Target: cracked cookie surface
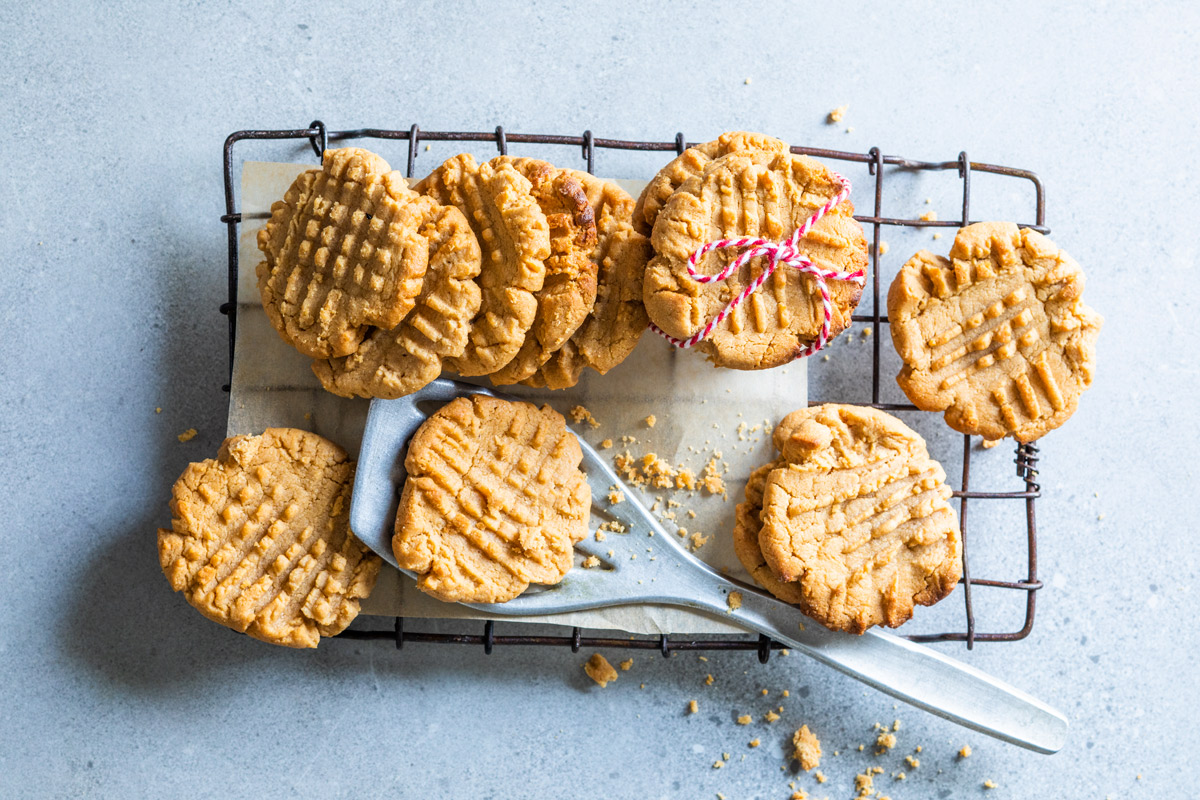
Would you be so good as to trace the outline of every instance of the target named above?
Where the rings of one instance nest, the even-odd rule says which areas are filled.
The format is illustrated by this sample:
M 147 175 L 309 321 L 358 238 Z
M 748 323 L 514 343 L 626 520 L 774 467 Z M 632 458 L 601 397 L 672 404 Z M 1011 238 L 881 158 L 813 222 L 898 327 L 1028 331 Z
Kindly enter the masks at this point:
M 462 376 L 486 375 L 501 369 L 516 356 L 536 318 L 538 304 L 536 296 L 545 282 L 545 259 L 550 255 L 550 234 L 547 219 L 533 196 L 531 182 L 509 164 L 477 164 L 470 154 L 461 154 L 446 161 L 413 188 L 435 199 L 439 204 L 456 206 L 465 216 L 477 238 L 481 251 L 482 263 L 478 281 L 481 291 L 481 305 L 473 320 L 466 348 L 461 356 L 447 360 L 446 365 Z
M 692 253 L 710 241 L 747 236 L 786 241 L 816 211 L 841 191 L 841 186 L 827 167 L 812 159 L 785 152 L 755 151 L 734 153 L 709 162 L 701 173 L 686 180 L 671 196 L 657 218 L 651 240 L 655 253 L 645 272 L 643 292 L 648 319 L 672 337 L 686 339 L 702 330 L 737 294 L 764 272 L 769 262 L 764 255 L 750 260 L 724 281 L 701 283 L 688 275 L 687 262 Z M 716 365 L 741 369 L 764 369 L 788 363 L 817 338 L 824 320 L 824 308 L 815 278 L 783 265 L 696 346 Z M 853 206 L 847 199 L 823 217 L 800 242 L 797 249 L 821 269 L 867 273 L 867 243 L 861 226 L 853 219 Z M 848 325 L 863 288 L 852 281 L 828 280 L 832 304 L 831 339 Z M 714 276 L 740 255 L 740 248 L 722 248 L 708 252 L 696 266 L 699 273 Z
M 393 329 L 371 328 L 355 352 L 346 357 L 313 361 L 312 368 L 326 390 L 342 396 L 392 399 L 411 394 L 440 376 L 445 360 L 457 357 L 465 350 L 471 322 L 480 307 L 480 290 L 475 281 L 481 266 L 480 250 L 474 234 L 460 211 L 452 206 L 439 206 L 431 198 L 421 197 L 419 201 L 428 205 L 428 213 L 419 231 L 428 243 L 429 257 L 424 284 L 413 311 Z
M 1010 435 L 1022 442 L 1032 441 L 1064 423 L 1076 410 L 1080 394 L 1091 385 L 1095 361 L 1095 343 L 1103 319 L 1081 301 L 1085 278 L 1078 264 L 1044 235 L 1006 222 L 976 223 L 960 230 L 947 258 L 921 250 L 903 266 L 888 292 L 888 310 L 893 342 L 904 364 L 897 380 L 907 397 L 923 411 L 944 411 L 947 423 L 956 430 L 994 440 Z
M 597 296 L 597 264 L 589 257 L 597 243 L 597 230 L 594 211 L 582 184 L 569 172 L 537 159 L 501 156 L 489 162 L 496 166 L 509 164 L 530 181 L 532 194 L 548 221 L 551 253 L 545 259 L 545 281 L 536 295 L 538 307 L 534 322 L 520 349 L 510 362 L 489 376 L 496 385 L 513 384 L 529 378 L 573 335 L 592 311 Z
M 412 308 L 427 266 L 427 247 L 417 231 L 425 210 L 412 202 L 417 196 L 381 157 L 357 147 L 325 151 L 321 169 L 307 171 L 298 176 L 281 201 L 272 204 L 271 216 L 256 241 L 265 258 L 257 267 L 258 287 L 266 314 L 280 336 L 310 358 L 342 357 L 353 352 L 370 326 L 390 328 L 398 324 Z
M 269 429 L 260 436 L 238 436 L 225 440 L 217 458 L 189 465 L 174 486 L 171 499 L 172 527 L 158 530 L 159 562 L 174 591 L 182 591 L 188 601 L 207 618 L 261 640 L 292 647 L 316 647 L 321 636 L 337 635 L 357 616 L 361 602 L 372 590 L 382 561 L 352 535 L 348 522 L 354 465 L 342 448 L 313 433 L 292 429 Z
M 553 584 L 561 580 L 573 563 L 573 545 L 586 536 L 592 494 L 579 465 L 583 454 L 561 415 L 549 408 L 476 395 L 452 401 L 429 417 L 413 437 L 405 461 L 407 476 L 397 514 L 393 550 L 401 567 L 418 573 L 418 588 L 442 600 L 485 603 L 505 602 L 519 595 L 532 583 Z
M 535 374 L 525 381 L 527 385 L 560 389 L 576 386 L 585 367 L 604 375 L 619 364 L 632 352 L 646 329 L 648 321 L 642 299 L 642 282 L 645 266 L 652 254 L 648 238 L 634 230 L 632 223 L 633 199 L 616 184 L 579 171 L 570 172 L 582 184 L 593 209 L 598 235 L 596 244 L 590 255 L 598 271 L 598 285 L 594 308 L 571 338 L 548 359 Z
M 770 576 L 789 585 L 787 601 L 796 603 L 806 614 L 832 629 L 860 633 L 875 625 L 897 626 L 910 619 L 915 605 L 932 605 L 951 592 L 961 575 L 961 542 L 957 517 L 948 502 L 951 495 L 941 465 L 929 457 L 923 439 L 893 416 L 871 408 L 829 404 L 793 412 L 778 425 L 773 440 L 783 459 L 763 480 L 758 546 Z M 747 489 L 747 512 L 752 510 L 754 495 Z

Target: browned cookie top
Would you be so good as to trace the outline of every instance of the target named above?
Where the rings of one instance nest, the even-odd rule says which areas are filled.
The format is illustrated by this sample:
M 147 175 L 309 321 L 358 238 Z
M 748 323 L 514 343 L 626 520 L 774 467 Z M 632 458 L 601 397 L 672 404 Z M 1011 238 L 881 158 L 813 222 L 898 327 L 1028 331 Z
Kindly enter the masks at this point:
M 634 227 L 638 232 L 648 236 L 652 231 L 658 215 L 676 189 L 688 180 L 701 174 L 708 163 L 717 158 L 737 152 L 758 151 L 781 153 L 790 151 L 788 145 L 781 140 L 761 134 L 737 131 L 723 133 L 718 139 L 686 149 L 682 154 L 662 168 L 647 185 L 639 197 L 632 215 Z
M 208 618 L 262 640 L 292 647 L 316 647 L 321 636 L 337 635 L 357 616 L 360 602 L 373 588 L 381 561 L 351 534 L 348 521 L 354 465 L 340 447 L 313 433 L 292 429 L 269 429 L 260 436 L 238 436 L 225 440 L 216 459 L 190 464 L 174 486 L 171 499 L 172 527 L 158 530 L 159 562 L 171 585 Z
M 405 463 L 407 477 L 398 509 L 393 548 L 400 567 L 419 573 L 418 588 L 442 600 L 486 603 L 503 602 L 518 596 L 530 583 L 553 584 L 561 580 L 573 563 L 573 544 L 586 536 L 591 500 L 590 489 L 579 467 L 583 452 L 561 415 L 549 408 L 477 395 L 456 399 L 429 417 L 411 440 Z
M 633 202 L 629 195 L 617 185 L 583 172 L 571 171 L 583 186 L 595 215 L 598 233 L 598 241 L 590 256 L 598 271 L 598 286 L 595 304 L 591 313 L 575 333 L 526 383 L 530 385 L 560 389 L 575 386 L 585 366 L 603 375 L 620 363 L 632 352 L 646 329 L 648 321 L 642 299 L 642 278 L 651 252 L 648 238 L 634 230 L 631 221 Z
M 508 364 L 490 375 L 492 382 L 499 385 L 516 383 L 529 377 L 571 337 L 591 312 L 596 299 L 597 281 L 597 266 L 589 257 L 597 242 L 594 212 L 582 185 L 570 172 L 536 159 L 501 156 L 491 162 L 496 165 L 510 164 L 531 182 L 533 195 L 547 219 L 550 229 L 550 255 L 545 259 L 546 275 L 542 289 L 537 293 L 538 310 L 532 327 L 519 352 Z
M 445 205 L 452 205 L 462 211 L 475 234 L 482 250 L 482 265 L 478 282 L 482 291 L 481 306 L 472 324 L 467 347 L 461 356 L 447 360 L 447 365 L 464 377 L 494 373 L 515 357 L 535 319 L 538 305 L 536 294 L 544 286 L 545 260 L 550 254 L 549 224 L 532 193 L 532 183 L 508 163 L 478 165 L 470 154 L 461 154 L 449 159 L 413 188 Z
M 403 180 L 381 157 L 357 148 L 325 151 L 321 170 L 310 170 L 298 176 L 281 201 L 273 204 L 271 217 L 256 239 L 265 258 L 257 267 L 258 286 L 268 318 L 283 338 L 305 354 L 318 359 L 352 354 L 370 325 L 391 329 L 406 316 L 421 288 L 427 262 L 427 246 L 416 230 L 427 211 Z
M 888 309 L 893 342 L 904 364 L 897 381 L 913 403 L 923 410 L 944 411 L 947 423 L 956 430 L 996 440 L 1009 434 L 1021 442 L 1032 441 L 1064 423 L 1075 412 L 1080 394 L 1091 384 L 1095 360 L 1095 343 L 1103 319 L 1081 301 L 1085 278 L 1079 265 L 1045 236 L 1006 222 L 974 224 L 959 230 L 948 259 L 922 250 L 904 265 L 888 292 Z
M 768 474 L 763 490 L 759 547 L 772 576 L 798 585 L 800 609 L 829 628 L 859 633 L 874 625 L 898 626 L 910 618 L 915 604 L 932 605 L 952 591 L 961 574 L 961 546 L 957 518 L 947 501 L 952 494 L 940 465 L 928 456 L 923 440 L 903 423 L 882 411 L 863 407 L 829 404 L 794 412 L 781 422 L 775 437 L 785 462 Z
M 673 338 L 686 339 L 701 331 L 747 286 L 769 266 L 766 255 L 752 259 L 725 280 L 701 284 L 688 274 L 687 263 L 691 254 L 710 241 L 749 236 L 784 242 L 842 188 L 832 172 L 815 160 L 785 152 L 755 151 L 730 154 L 708 163 L 701 174 L 688 179 L 672 195 L 658 217 L 651 240 L 656 254 L 647 267 L 643 286 L 644 300 L 650 320 Z M 741 369 L 762 369 L 789 363 L 818 337 L 826 316 L 816 279 L 782 264 L 761 287 L 728 315 L 697 347 L 717 365 Z M 813 226 L 797 247 L 821 269 L 848 273 L 867 270 L 867 241 L 848 201 L 843 201 Z M 862 287 L 853 281 L 828 280 L 833 309 L 830 337 L 848 327 Z M 716 275 L 741 254 L 741 249 L 725 248 L 709 251 L 696 266 L 700 274 Z

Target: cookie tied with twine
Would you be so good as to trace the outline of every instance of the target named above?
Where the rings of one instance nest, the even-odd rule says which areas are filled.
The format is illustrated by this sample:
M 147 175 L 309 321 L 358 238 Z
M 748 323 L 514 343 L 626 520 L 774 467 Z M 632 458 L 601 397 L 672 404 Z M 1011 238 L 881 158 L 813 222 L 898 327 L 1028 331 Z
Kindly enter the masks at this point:
M 646 269 L 643 298 L 653 329 L 679 347 L 698 347 L 717 366 L 745 369 L 768 369 L 814 353 L 849 325 L 864 285 L 867 265 L 867 242 L 861 227 L 853 217 L 849 181 L 805 156 L 763 150 L 735 153 L 714 160 L 675 191 L 656 218 L 652 240 L 656 254 Z

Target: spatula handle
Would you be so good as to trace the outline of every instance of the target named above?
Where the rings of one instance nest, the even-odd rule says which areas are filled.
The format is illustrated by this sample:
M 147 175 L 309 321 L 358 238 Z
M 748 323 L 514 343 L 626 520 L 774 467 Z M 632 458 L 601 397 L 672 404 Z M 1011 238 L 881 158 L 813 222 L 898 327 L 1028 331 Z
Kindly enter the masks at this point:
M 976 731 L 1040 753 L 1055 753 L 1065 744 L 1069 723 L 1060 712 L 1031 696 L 979 670 L 923 646 L 886 633 L 871 631 L 859 636 L 831 631 L 801 615 L 795 608 L 777 600 L 730 584 L 728 589 L 742 592 L 742 606 L 725 618 L 773 638 L 887 694 Z

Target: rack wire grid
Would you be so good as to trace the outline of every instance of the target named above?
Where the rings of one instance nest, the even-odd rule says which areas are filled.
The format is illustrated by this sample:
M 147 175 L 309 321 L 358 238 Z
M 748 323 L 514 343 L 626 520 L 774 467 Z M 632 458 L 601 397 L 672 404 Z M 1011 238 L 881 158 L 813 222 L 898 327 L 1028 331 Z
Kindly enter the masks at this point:
M 1036 593 L 1043 585 L 1037 577 L 1037 543 L 1035 503 L 1040 494 L 1035 443 L 1018 445 L 1015 456 L 1016 474 L 1026 485 L 1023 491 L 990 492 L 970 489 L 971 437 L 963 435 L 961 484 L 953 494 L 959 500 L 963 563 L 964 630 L 907 636 L 917 642 L 962 641 L 970 650 L 976 642 L 1011 642 L 1027 638 L 1034 624 Z M 957 228 L 970 224 L 971 173 L 988 173 L 1032 182 L 1035 192 L 1035 222 L 1021 225 L 1044 233 L 1045 190 L 1038 176 L 1031 171 L 971 161 L 964 151 L 951 161 L 927 162 L 883 154 L 877 146 L 864 153 L 794 146 L 793 153 L 832 160 L 866 165 L 874 181 L 873 214 L 856 216 L 857 221 L 872 229 L 871 259 L 873 314 L 852 316 L 855 322 L 869 322 L 877 329 L 889 319 L 880 313 L 881 283 L 878 265 L 880 236 L 883 226 Z M 579 147 L 588 172 L 594 171 L 596 149 L 682 153 L 690 144 L 680 132 L 670 141 L 636 141 L 596 138 L 589 129 L 579 136 L 508 133 L 502 125 L 490 132 L 424 131 L 415 123 L 407 130 L 374 129 L 330 130 L 319 119 L 299 130 L 240 130 L 227 136 L 223 153 L 225 212 L 220 219 L 228 228 L 228 301 L 219 308 L 228 318 L 230 373 L 232 379 L 237 302 L 237 227 L 242 217 L 235 207 L 233 146 L 244 141 L 307 139 L 319 160 L 330 141 L 361 139 L 399 140 L 408 142 L 406 175 L 413 178 L 418 145 L 423 141 L 493 142 L 501 155 L 506 155 L 509 142 Z M 496 635 L 493 621 L 485 621 L 480 635 L 405 630 L 405 619 L 397 616 L 391 629 L 347 629 L 338 638 L 389 640 L 398 648 L 413 642 L 480 645 L 489 655 L 496 645 L 569 646 L 574 653 L 584 647 L 658 650 L 665 657 L 676 651 L 756 651 L 760 661 L 766 664 L 772 651 L 784 647 L 765 636 L 712 639 L 673 639 L 668 636 L 626 638 L 587 636 L 576 626 L 569 636 Z M 972 578 L 968 558 L 968 500 L 1004 499 L 1024 502 L 1026 527 L 1027 577 L 1015 581 Z M 885 165 L 911 171 L 957 171 L 962 182 L 961 219 L 943 220 L 882 217 Z M 972 586 L 1001 588 L 1025 593 L 1024 623 L 1017 631 L 981 632 L 976 629 Z M 880 402 L 880 335 L 873 338 L 870 406 L 887 411 L 914 411 L 916 406 Z

